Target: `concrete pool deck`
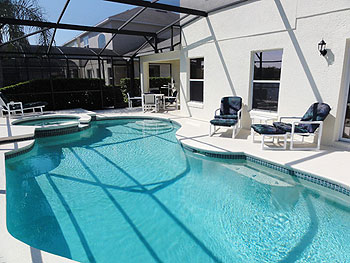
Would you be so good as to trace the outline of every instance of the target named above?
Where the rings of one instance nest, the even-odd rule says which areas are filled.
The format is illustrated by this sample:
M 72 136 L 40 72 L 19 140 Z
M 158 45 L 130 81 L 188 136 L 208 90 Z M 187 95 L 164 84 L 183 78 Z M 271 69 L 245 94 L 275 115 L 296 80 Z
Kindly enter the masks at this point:
M 144 113 L 138 108 L 133 109 L 109 110 L 90 112 L 79 109 L 76 110 L 56 112 L 59 114 L 85 114 L 96 115 L 97 119 L 116 117 L 153 117 L 169 119 L 179 123 L 181 126 L 176 135 L 178 140 L 183 144 L 189 147 L 209 151 L 224 153 L 228 153 L 235 152 L 248 154 L 265 160 L 283 165 L 316 175 L 350 188 L 350 175 L 348 175 L 348 166 L 347 161 L 350 160 L 350 151 L 343 148 L 339 148 L 322 146 L 320 151 L 306 151 L 298 150 L 292 151 L 288 150 L 284 151 L 280 150 L 261 150 L 261 143 L 251 143 L 250 130 L 241 130 L 236 139 L 231 139 L 231 131 L 223 129 L 212 137 L 208 137 L 209 127 L 209 122 L 179 115 L 177 111 L 162 113 Z M 14 238 L 8 233 L 6 225 L 6 188 L 5 165 L 5 153 L 31 147 L 35 140 L 24 140 L 24 141 L 1 143 L 0 148 L 0 233 L 0 262 L 7 262 L 76 262 L 34 248 Z M 7 118 L 0 118 L 0 139 L 5 139 L 11 135 L 14 139 L 29 139 L 33 137 L 35 128 L 27 126 L 12 126 Z

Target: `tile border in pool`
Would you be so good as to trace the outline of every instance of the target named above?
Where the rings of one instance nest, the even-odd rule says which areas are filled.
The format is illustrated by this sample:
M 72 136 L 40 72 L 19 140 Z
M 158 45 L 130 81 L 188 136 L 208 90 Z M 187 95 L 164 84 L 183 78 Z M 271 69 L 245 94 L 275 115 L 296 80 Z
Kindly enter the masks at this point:
M 35 139 L 31 139 L 34 141 L 29 145 L 25 146 L 17 150 L 14 150 L 7 152 L 4 153 L 5 159 L 6 160 L 19 156 L 28 152 L 31 151 L 35 144 Z
M 207 151 L 186 145 L 179 141 L 183 148 L 192 152 L 204 155 L 208 157 L 224 159 L 246 160 L 263 166 L 283 173 L 318 185 L 340 193 L 350 197 L 350 188 L 342 185 L 338 183 L 313 174 L 304 172 L 300 170 L 269 161 L 241 152 L 230 152 L 222 153 Z M 87 129 L 91 126 L 87 125 L 83 127 L 72 127 L 57 129 L 53 129 L 39 132 L 43 134 L 38 135 L 40 136 L 35 135 L 35 138 L 63 135 Z M 181 124 L 168 118 L 145 116 L 108 116 L 98 117 L 91 119 L 91 121 L 116 120 L 119 119 L 150 119 L 166 121 L 181 126 Z M 31 147 L 22 149 L 12 154 L 10 152 L 4 154 L 6 159 L 12 158 L 30 151 L 34 144 Z
M 90 125 L 86 125 L 81 127 L 77 126 L 66 127 L 54 129 L 46 130 L 36 130 L 35 133 L 35 138 L 47 137 L 64 135 L 81 131 L 86 129 L 90 127 Z
M 218 153 L 206 151 L 188 146 L 182 144 L 185 149 L 195 153 L 201 154 L 209 157 L 216 158 L 225 159 L 244 160 L 252 162 L 263 166 L 283 173 L 321 186 L 338 192 L 350 197 L 350 188 L 341 185 L 337 183 L 321 177 L 308 173 L 304 172 L 300 170 L 282 165 L 269 161 L 259 158 L 253 156 L 245 153 L 241 153 L 237 152 L 237 153 L 232 152 L 224 153 Z

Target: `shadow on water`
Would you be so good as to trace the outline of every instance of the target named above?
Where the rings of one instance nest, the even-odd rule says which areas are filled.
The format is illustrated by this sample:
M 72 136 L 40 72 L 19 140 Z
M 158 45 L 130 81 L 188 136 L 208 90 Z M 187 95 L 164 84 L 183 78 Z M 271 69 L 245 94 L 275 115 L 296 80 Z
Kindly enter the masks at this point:
M 23 181 L 17 175 L 7 176 L 7 185 L 14 186 L 7 189 L 7 199 L 9 200 L 7 203 L 7 227 L 9 232 L 16 238 L 26 243 L 34 248 L 40 249 L 52 253 L 57 253 L 59 250 L 59 254 L 67 258 L 71 258 L 71 253 L 62 231 L 54 213 L 51 208 L 50 205 L 37 182 L 34 178 L 29 178 Z
M 91 251 L 87 241 L 84 234 L 79 225 L 77 220 L 71 210 L 68 204 L 61 193 L 58 188 L 50 177 L 47 173 L 46 177 L 49 183 L 55 192 L 65 209 L 77 233 L 81 243 L 90 262 L 96 262 L 96 261 Z
M 8 217 L 11 221 L 9 228 L 13 233 L 14 236 L 32 246 L 69 258 L 71 258 L 71 254 L 61 229 L 49 204 L 41 190 L 34 176 L 45 175 L 49 183 L 65 209 L 80 239 L 81 243 L 90 262 L 96 262 L 85 236 L 67 202 L 54 182 L 53 178 L 61 178 L 100 187 L 108 197 L 116 208 L 125 219 L 149 253 L 156 262 L 162 262 L 154 249 L 143 235 L 126 211 L 110 192 L 110 189 L 114 189 L 134 193 L 140 193 L 148 195 L 201 249 L 213 261 L 218 262 L 220 261 L 193 232 L 162 203 L 154 194 L 159 191 L 177 182 L 186 176 L 190 169 L 188 161 L 186 156 L 186 168 L 176 176 L 170 179 L 146 184 L 142 184 L 130 174 L 120 167 L 105 155 L 97 151 L 104 139 L 113 136 L 113 132 L 108 129 L 109 126 L 116 126 L 116 122 L 107 122 L 96 125 L 85 131 L 75 134 L 40 139 L 40 145 L 35 152 L 23 158 L 42 156 L 49 154 L 48 158 L 52 161 L 42 169 L 30 175 L 30 187 L 26 189 L 21 188 L 24 179 L 19 176 L 11 176 L 11 178 L 17 178 L 18 182 L 13 182 L 10 193 L 7 194 L 10 200 L 15 200 L 13 195 L 17 195 L 16 199 L 29 204 L 25 208 L 18 209 L 15 202 L 9 200 Z M 83 147 L 99 155 L 107 162 L 111 164 L 120 172 L 135 183 L 135 186 L 121 187 L 113 185 L 103 184 L 74 149 L 74 147 Z M 69 150 L 94 180 L 93 181 L 52 173 L 50 172 L 58 166 L 64 157 L 63 149 Z M 174 140 L 170 140 L 161 136 L 161 135 L 174 132 L 174 130 L 155 133 L 143 132 L 142 135 L 132 139 L 112 142 L 106 144 L 111 145 L 125 143 L 130 141 L 139 140 L 152 137 L 166 141 L 168 143 L 177 143 L 174 136 Z M 17 161 L 11 165 L 16 165 Z M 11 171 L 15 167 L 10 167 Z M 43 206 L 45 213 L 43 216 Z M 123 125 L 122 121 L 119 125 Z
M 316 211 L 314 207 L 310 198 L 311 194 L 310 190 L 305 189 L 302 194 L 303 199 L 304 198 L 306 205 L 307 210 L 309 214 L 310 222 L 309 226 L 307 230 L 296 245 L 290 250 L 286 257 L 279 261 L 280 262 L 286 263 L 293 262 L 297 261 L 301 257 L 303 253 L 312 243 L 318 231 L 319 226 L 319 222 Z M 300 183 L 299 179 L 293 176 L 294 181 L 298 183 Z
M 157 203 L 160 208 L 189 236 L 202 250 L 205 253 L 215 262 L 221 262 L 205 245 L 200 239 L 196 237 L 194 233 L 169 210 L 153 193 L 168 186 L 174 183 L 182 178 L 188 173 L 189 169 L 189 164 L 186 156 L 186 170 L 182 173 L 173 179 L 165 182 L 164 184 L 160 185 L 153 189 L 149 190 L 132 176 L 123 169 L 117 165 L 111 160 L 107 157 L 96 150 L 91 148 L 91 150 L 100 156 L 109 163 L 114 166 L 117 170 L 123 174 L 129 179 L 133 181 L 136 185 L 156 203 Z M 83 165 L 86 170 L 88 170 L 92 177 L 97 181 L 101 183 L 97 177 L 89 168 L 85 163 L 74 150 L 71 149 L 72 152 L 79 161 Z M 106 188 L 103 187 L 104 190 L 109 197 L 113 198 Z M 149 249 L 148 245 L 146 249 Z M 129 218 L 127 221 L 129 222 Z
M 150 254 L 156 262 L 161 262 L 161 260 L 142 234 L 131 219 L 126 212 L 113 196 L 106 187 L 104 187 L 102 183 L 99 179 L 91 170 L 87 165 L 79 156 L 73 149 L 70 149 L 73 154 L 76 158 L 82 165 L 85 169 L 101 187 L 102 189 L 114 205 L 123 216 L 125 220 L 126 220 L 140 240 L 144 245 Z

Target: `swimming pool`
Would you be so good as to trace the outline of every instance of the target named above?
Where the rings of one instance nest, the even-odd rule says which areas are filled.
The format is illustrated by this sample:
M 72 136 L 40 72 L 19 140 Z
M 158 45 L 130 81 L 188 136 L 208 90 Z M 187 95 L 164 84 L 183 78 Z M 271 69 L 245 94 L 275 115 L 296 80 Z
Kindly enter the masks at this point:
M 347 205 L 342 204 L 323 194 L 323 189 L 317 187 L 313 189 L 305 187 L 306 183 L 248 161 L 216 159 L 203 156 L 184 150 L 174 137 L 178 127 L 172 123 L 153 120 L 133 119 L 121 119 L 93 122 L 90 128 L 81 132 L 62 136 L 37 139 L 34 148 L 29 152 L 6 161 L 7 195 L 7 227 L 12 235 L 34 247 L 82 262 L 114 262 L 330 262 L 350 262 L 350 210 Z

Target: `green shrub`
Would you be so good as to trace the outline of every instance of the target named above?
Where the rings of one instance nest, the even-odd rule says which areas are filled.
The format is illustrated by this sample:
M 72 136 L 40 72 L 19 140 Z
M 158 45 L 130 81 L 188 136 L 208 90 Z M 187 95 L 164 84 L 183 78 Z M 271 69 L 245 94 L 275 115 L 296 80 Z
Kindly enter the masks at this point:
M 120 88 L 122 93 L 123 99 L 123 100 L 126 104 L 128 100 L 127 97 L 127 93 L 131 94 L 132 97 L 137 96 L 141 96 L 140 78 L 135 78 L 134 81 L 134 92 L 131 92 L 131 87 L 130 82 L 131 84 L 131 79 L 129 78 L 122 78 L 120 81 Z
M 69 109 L 73 108 L 98 109 L 109 106 L 113 106 L 117 107 L 126 106 L 123 100 L 123 96 L 120 87 L 105 86 L 104 80 L 96 79 L 58 79 L 44 79 L 32 80 L 5 87 L 0 89 L 9 99 L 9 100 L 26 102 L 43 101 L 49 102 L 46 109 Z M 102 97 L 101 94 L 101 87 L 102 89 Z
M 166 85 L 171 82 L 171 78 L 169 77 L 151 77 L 149 80 L 149 85 L 150 89 L 154 89 L 159 88 L 159 89 L 164 85 Z

